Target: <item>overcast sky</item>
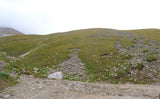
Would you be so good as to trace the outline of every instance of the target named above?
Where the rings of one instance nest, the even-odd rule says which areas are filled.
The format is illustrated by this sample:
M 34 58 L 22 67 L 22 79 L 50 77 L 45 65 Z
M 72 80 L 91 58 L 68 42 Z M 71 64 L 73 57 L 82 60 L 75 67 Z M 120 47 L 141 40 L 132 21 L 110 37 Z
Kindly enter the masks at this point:
M 45 34 L 58 32 L 62 32 L 72 30 L 88 28 L 102 28 L 125 29 L 130 29 L 153 28 L 160 28 L 160 0 L 0 0 L 0 26 L 7 27 L 11 27 L 16 29 L 24 33 L 29 34 Z

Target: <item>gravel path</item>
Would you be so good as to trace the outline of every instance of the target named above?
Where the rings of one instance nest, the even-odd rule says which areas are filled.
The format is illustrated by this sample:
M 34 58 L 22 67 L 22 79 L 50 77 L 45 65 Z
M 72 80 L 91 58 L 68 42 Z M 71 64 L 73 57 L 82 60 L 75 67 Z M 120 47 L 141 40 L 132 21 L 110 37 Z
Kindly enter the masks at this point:
M 115 84 L 97 84 L 82 82 L 73 81 L 61 80 L 51 80 L 47 79 L 35 78 L 32 76 L 28 76 L 24 75 L 20 77 L 19 82 L 16 86 L 10 87 L 4 90 L 5 91 L 0 94 L 0 99 L 4 98 L 11 99 L 158 99 L 158 97 L 160 90 L 160 86 L 154 85 L 140 85 L 122 84 L 113 85 Z

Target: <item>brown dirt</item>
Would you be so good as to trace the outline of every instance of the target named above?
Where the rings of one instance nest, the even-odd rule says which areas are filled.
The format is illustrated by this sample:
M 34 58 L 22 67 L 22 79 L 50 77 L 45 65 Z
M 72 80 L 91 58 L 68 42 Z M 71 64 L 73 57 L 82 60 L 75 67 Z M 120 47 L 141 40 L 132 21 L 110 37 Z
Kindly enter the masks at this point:
M 10 87 L 4 90 L 3 91 L 0 95 L 0 99 L 2 98 L 15 99 L 158 99 L 160 90 L 160 86 L 156 85 L 143 85 L 135 84 L 137 85 L 127 84 L 115 84 L 117 85 L 111 84 L 97 84 L 82 82 L 73 81 L 61 80 L 51 80 L 47 79 L 35 78 L 32 76 L 28 76 L 24 75 L 20 77 L 19 82 L 16 86 Z

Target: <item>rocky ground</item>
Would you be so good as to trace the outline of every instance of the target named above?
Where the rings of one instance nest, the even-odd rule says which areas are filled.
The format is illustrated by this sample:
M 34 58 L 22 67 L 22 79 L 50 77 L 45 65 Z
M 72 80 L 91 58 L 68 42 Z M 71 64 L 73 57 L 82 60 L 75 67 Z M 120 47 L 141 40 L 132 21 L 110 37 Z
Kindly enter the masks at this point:
M 85 78 L 85 68 L 83 64 L 78 56 L 78 49 L 73 49 L 69 51 L 73 52 L 70 54 L 70 58 L 62 63 L 58 65 L 62 66 L 61 67 L 60 71 L 61 70 L 63 72 L 69 74 L 67 75 L 72 75 L 81 80 Z
M 19 80 L 19 82 L 16 86 L 10 87 L 4 90 L 3 91 L 0 95 L 0 99 L 46 99 L 158 99 L 160 91 L 160 86 L 154 85 L 141 85 L 123 84 L 115 84 L 117 85 L 111 84 L 96 84 L 84 82 L 71 81 L 63 80 L 55 80 L 47 79 L 35 78 L 32 76 L 30 76 L 22 75 Z
M 116 35 L 123 38 L 125 37 L 132 41 L 133 44 L 132 45 L 124 46 L 121 44 L 124 42 L 121 42 L 117 41 L 117 43 L 115 47 L 119 50 L 119 55 L 125 55 L 129 57 L 130 55 L 130 59 L 126 61 L 126 64 L 130 64 L 132 65 L 130 71 L 132 72 L 127 76 L 135 80 L 137 79 L 137 76 L 141 78 L 139 79 L 143 79 L 144 77 L 148 78 L 148 81 L 154 81 L 159 82 L 159 76 L 157 75 L 160 75 L 159 73 L 160 69 L 159 67 L 160 59 L 160 42 L 158 41 L 153 40 L 143 37 L 130 33 L 126 32 L 118 32 L 114 35 Z M 125 35 L 127 36 L 122 36 Z

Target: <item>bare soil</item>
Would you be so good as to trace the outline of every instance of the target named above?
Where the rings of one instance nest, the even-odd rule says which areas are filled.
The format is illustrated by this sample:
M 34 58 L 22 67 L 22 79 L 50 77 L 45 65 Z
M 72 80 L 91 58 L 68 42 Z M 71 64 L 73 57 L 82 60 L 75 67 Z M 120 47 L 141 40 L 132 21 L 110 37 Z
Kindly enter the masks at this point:
M 158 99 L 160 90 L 160 86 L 156 85 L 146 85 L 134 84 L 136 85 L 130 84 L 95 84 L 91 83 L 74 81 L 60 80 L 56 80 L 37 78 L 32 77 L 34 76 L 22 75 L 19 80 L 19 82 L 17 85 L 10 87 L 6 88 L 0 95 L 0 99 L 25 99 Z

